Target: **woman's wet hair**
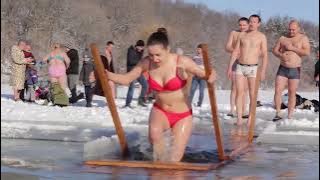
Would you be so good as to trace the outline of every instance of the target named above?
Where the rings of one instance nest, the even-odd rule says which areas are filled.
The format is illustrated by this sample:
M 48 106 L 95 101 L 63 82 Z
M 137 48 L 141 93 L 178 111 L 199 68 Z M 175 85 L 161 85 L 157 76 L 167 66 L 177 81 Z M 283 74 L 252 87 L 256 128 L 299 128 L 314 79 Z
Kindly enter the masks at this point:
M 147 46 L 156 45 L 163 45 L 164 48 L 167 49 L 169 45 L 169 39 L 167 35 L 166 30 L 165 32 L 161 31 L 157 31 L 157 32 L 152 33 L 149 37 L 147 41 Z
M 168 34 L 168 32 L 166 28 L 162 27 L 161 27 L 157 29 L 157 32 L 162 32 L 166 34 L 167 36 Z

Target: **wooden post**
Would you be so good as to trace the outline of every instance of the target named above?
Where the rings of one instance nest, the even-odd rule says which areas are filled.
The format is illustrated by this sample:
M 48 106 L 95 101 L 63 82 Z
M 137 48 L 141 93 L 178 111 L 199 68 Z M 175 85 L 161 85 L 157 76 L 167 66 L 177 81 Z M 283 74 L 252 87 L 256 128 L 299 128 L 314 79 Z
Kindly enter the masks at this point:
M 224 152 L 223 141 L 222 137 L 223 135 L 220 126 L 220 124 L 218 116 L 217 106 L 215 92 L 214 84 L 212 84 L 212 85 L 207 82 L 207 87 L 210 100 L 211 109 L 212 113 L 212 120 L 213 122 L 216 139 L 216 141 L 218 149 L 219 158 L 220 160 L 224 160 L 228 157 L 225 157 Z M 204 64 L 206 75 L 208 78 L 211 73 L 212 69 L 209 62 L 208 53 L 208 48 L 207 44 L 202 44 L 202 51 Z
M 112 117 L 116 130 L 116 132 L 118 136 L 120 145 L 122 152 L 123 157 L 128 157 L 129 153 L 128 147 L 126 139 L 120 120 L 117 110 L 115 102 L 113 98 L 111 88 L 108 82 L 108 79 L 107 74 L 105 71 L 104 66 L 100 57 L 99 51 L 95 43 L 92 43 L 90 46 L 94 61 L 96 72 L 97 70 L 98 78 L 100 81 L 104 95 L 106 98 L 108 105 L 108 107 L 111 113 Z
M 252 143 L 254 134 L 255 123 L 256 117 L 256 110 L 257 100 L 258 92 L 260 84 L 261 68 L 261 66 L 260 66 L 257 71 L 255 85 L 254 94 L 252 98 L 252 100 L 250 100 L 250 106 L 249 111 L 250 109 L 249 119 L 250 125 L 249 123 L 248 136 L 248 142 L 251 143 Z

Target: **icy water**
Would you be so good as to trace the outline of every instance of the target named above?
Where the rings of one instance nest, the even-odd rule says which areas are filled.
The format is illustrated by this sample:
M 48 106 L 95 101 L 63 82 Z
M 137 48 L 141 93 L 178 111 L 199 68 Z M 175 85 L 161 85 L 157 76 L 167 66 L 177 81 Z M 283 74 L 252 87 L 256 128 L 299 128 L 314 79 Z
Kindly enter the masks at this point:
M 250 148 L 249 152 L 239 157 L 233 162 L 217 170 L 212 170 L 207 172 L 185 171 L 155 170 L 124 168 L 100 167 L 83 166 L 84 156 L 84 142 L 74 142 L 49 141 L 37 140 L 11 139 L 1 139 L 1 177 L 5 179 L 78 179 L 121 179 L 125 180 L 136 179 L 142 180 L 155 179 L 220 179 L 297 179 L 301 180 L 308 179 L 319 179 L 319 146 L 297 146 L 263 145 L 255 144 Z M 201 160 L 213 162 L 217 160 L 217 154 L 215 150 L 214 139 L 210 136 L 204 136 L 200 134 L 194 134 L 191 139 L 184 159 L 187 161 Z M 208 144 L 198 144 L 198 138 L 202 139 L 207 138 Z M 193 148 L 200 149 L 200 151 L 195 152 Z

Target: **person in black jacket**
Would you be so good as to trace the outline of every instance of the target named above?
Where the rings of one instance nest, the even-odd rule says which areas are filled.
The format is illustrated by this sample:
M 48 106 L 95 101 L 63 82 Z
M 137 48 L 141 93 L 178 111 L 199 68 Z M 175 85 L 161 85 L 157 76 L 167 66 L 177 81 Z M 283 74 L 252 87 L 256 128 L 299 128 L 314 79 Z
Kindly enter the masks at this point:
M 318 59 L 315 65 L 315 69 L 314 78 L 316 82 L 316 86 L 319 87 L 319 48 L 317 51 L 317 59 Z
M 139 62 L 142 59 L 144 47 L 144 41 L 142 40 L 138 40 L 135 46 L 131 46 L 128 48 L 127 55 L 127 72 L 131 71 Z M 138 82 L 140 83 L 142 87 L 140 95 L 138 100 L 138 104 L 145 107 L 146 106 L 145 101 L 145 97 L 147 92 L 148 86 L 148 84 L 144 76 L 142 74 L 139 78 L 134 81 L 130 83 L 127 94 L 125 107 L 131 107 L 131 102 L 133 98 L 133 95 L 136 82 Z
M 76 84 L 77 86 L 79 71 L 79 60 L 78 51 L 75 49 L 71 48 L 68 46 L 66 46 L 66 53 L 70 60 L 70 65 L 68 69 L 66 70 L 68 86 L 71 92 L 71 98 L 69 99 L 70 103 L 74 103 L 78 100 L 77 93 Z

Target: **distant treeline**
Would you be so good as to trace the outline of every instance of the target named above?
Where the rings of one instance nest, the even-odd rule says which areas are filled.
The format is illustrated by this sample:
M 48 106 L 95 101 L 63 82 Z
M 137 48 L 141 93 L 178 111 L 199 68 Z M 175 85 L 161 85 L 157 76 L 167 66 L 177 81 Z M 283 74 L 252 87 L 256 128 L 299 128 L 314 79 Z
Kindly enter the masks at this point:
M 237 20 L 241 15 L 236 13 L 228 12 L 223 13 L 208 9 L 206 6 L 186 3 L 180 0 L 173 1 L 169 0 L 13 0 L 1 0 L 1 74 L 10 74 L 9 68 L 10 62 L 10 48 L 20 37 L 31 41 L 36 58 L 39 59 L 49 52 L 50 43 L 55 42 L 66 43 L 74 47 L 82 54 L 84 48 L 93 42 L 98 43 L 102 54 L 106 41 L 111 40 L 116 43 L 114 53 L 116 70 L 120 72 L 125 71 L 126 55 L 127 48 L 139 39 L 147 40 L 148 35 L 160 27 L 167 27 L 171 43 L 171 49 L 182 48 L 185 54 L 191 56 L 195 51 L 195 47 L 200 43 L 207 43 L 213 66 L 217 69 L 219 77 L 217 83 L 218 88 L 229 89 L 229 82 L 226 75 L 226 70 L 230 55 L 225 52 L 224 48 L 229 32 L 237 28 Z M 262 15 L 263 23 L 261 30 L 268 36 L 268 42 L 270 62 L 266 81 L 262 83 L 262 88 L 273 88 L 276 70 L 280 61 L 272 55 L 271 50 L 278 38 L 286 32 L 286 26 L 291 17 L 273 17 L 265 20 Z M 301 88 L 310 88 L 313 80 L 314 62 L 315 53 L 304 59 Z M 311 22 L 301 21 L 302 28 L 309 38 L 313 48 L 317 47 L 319 43 L 319 26 Z

